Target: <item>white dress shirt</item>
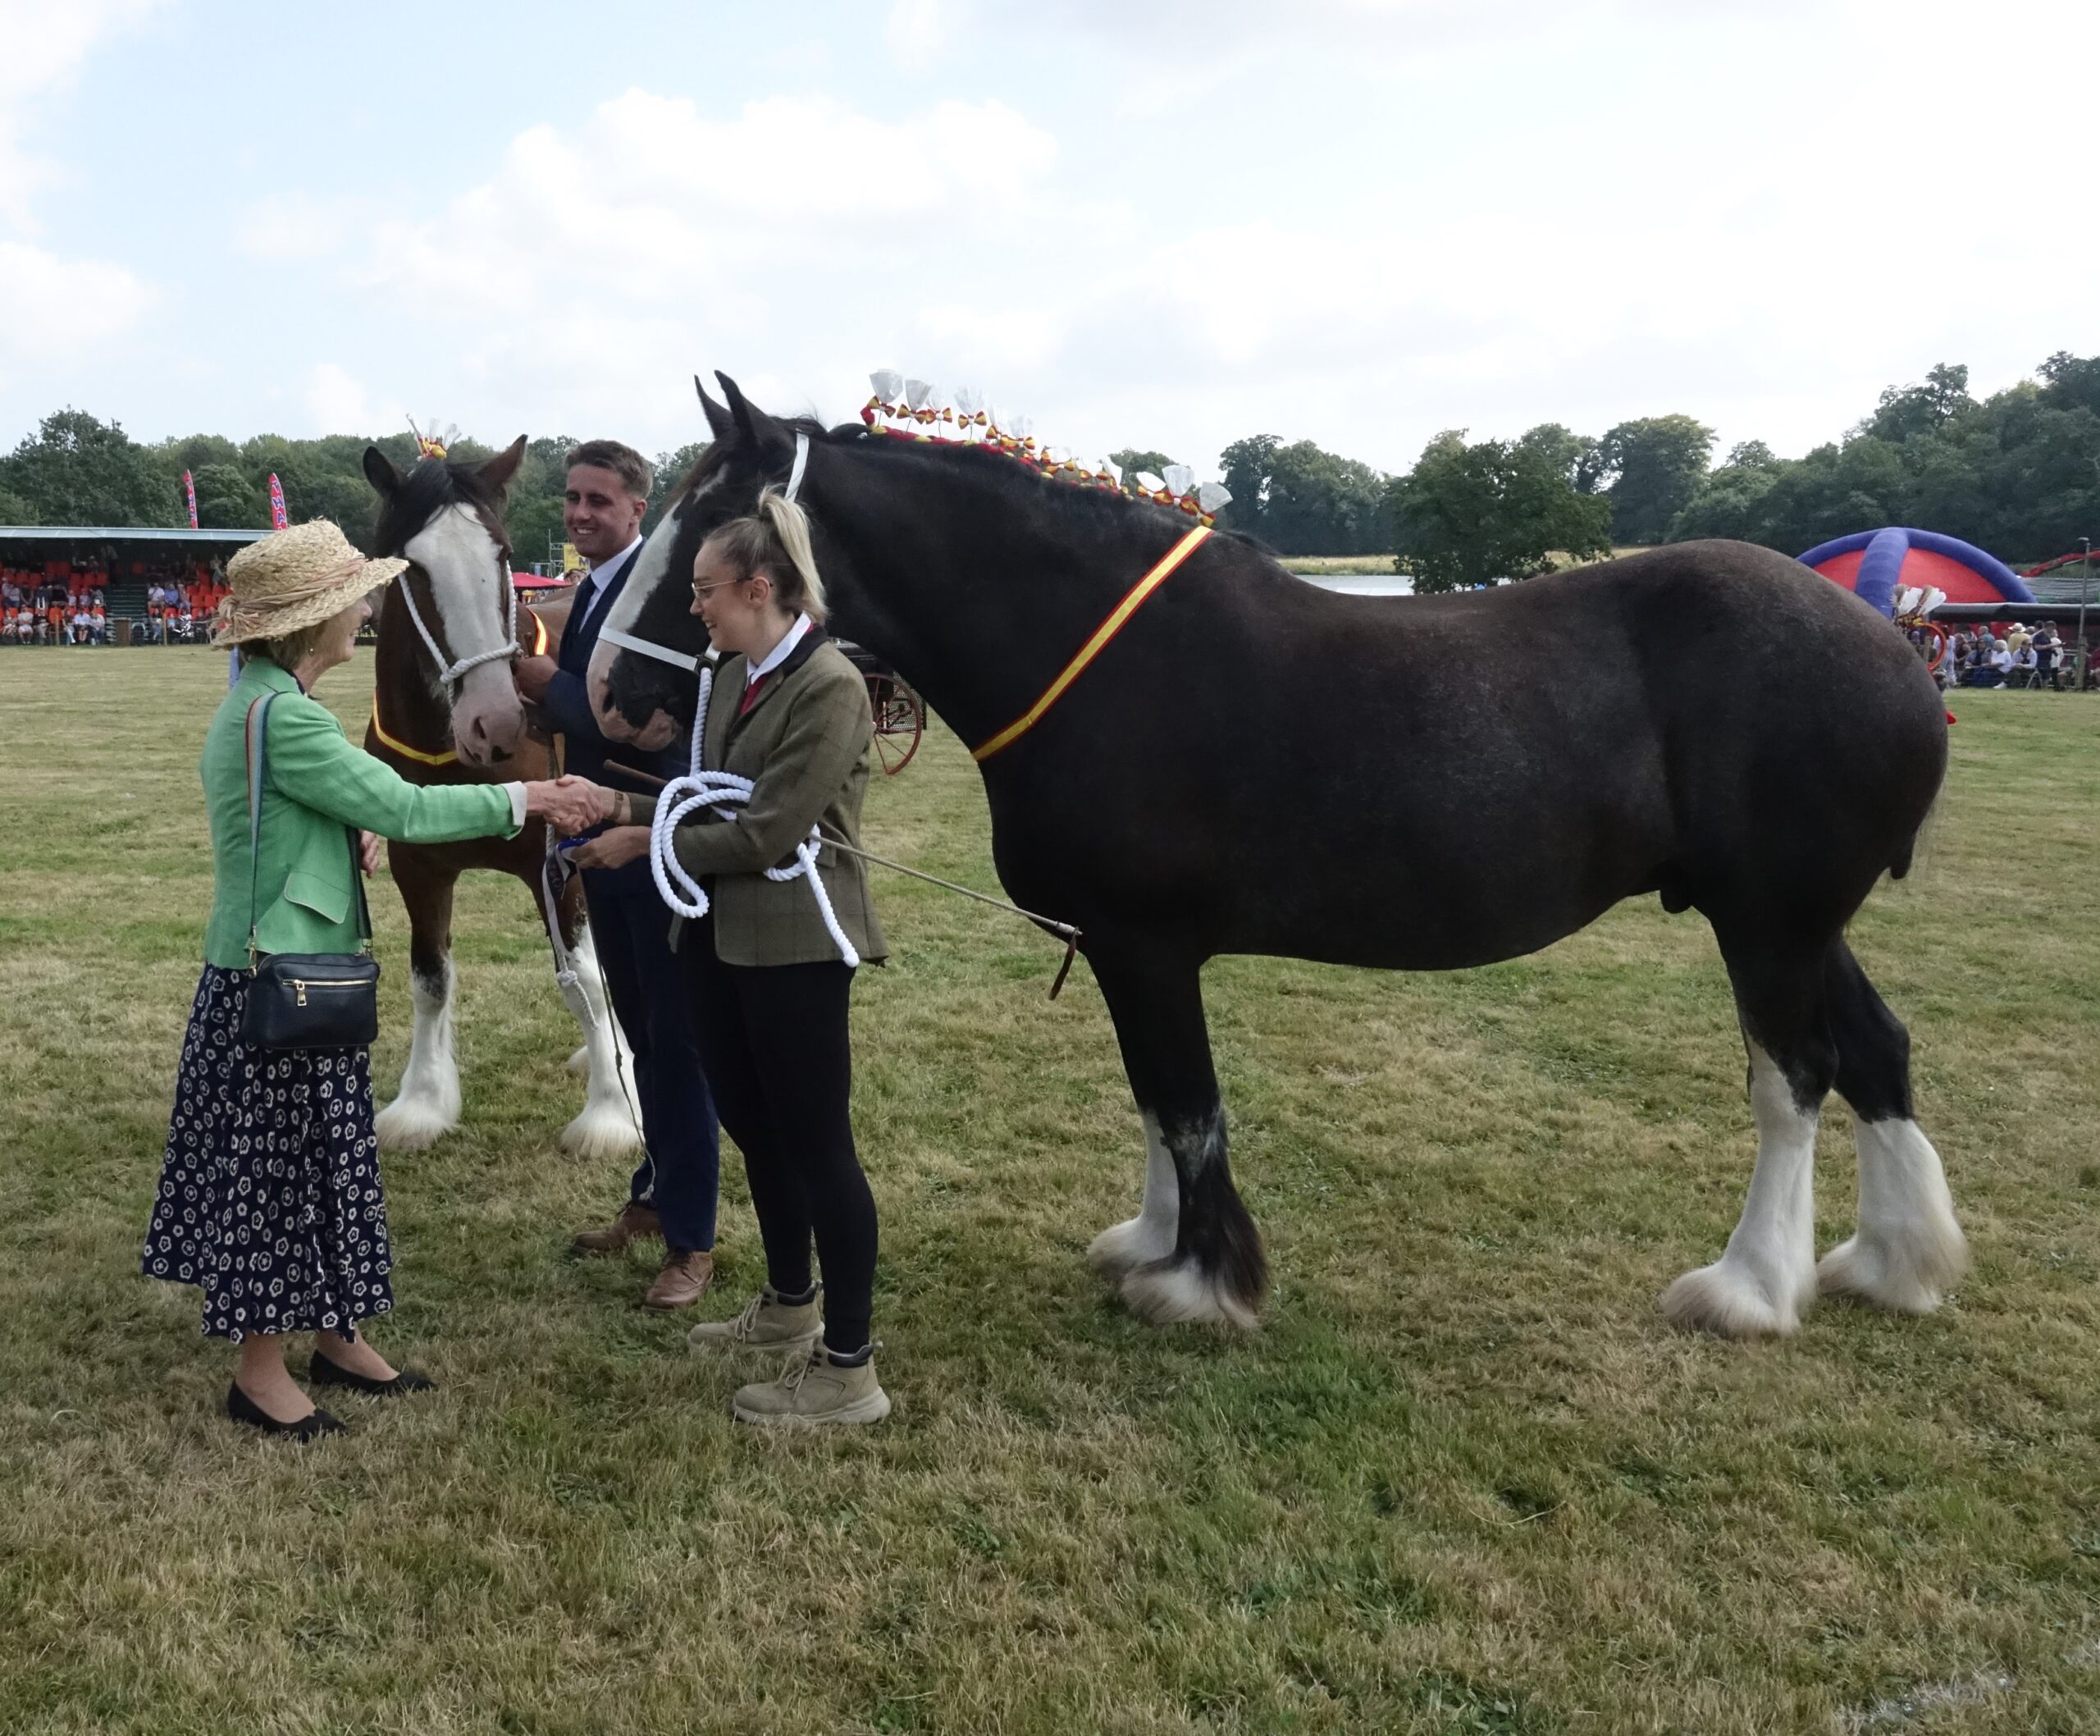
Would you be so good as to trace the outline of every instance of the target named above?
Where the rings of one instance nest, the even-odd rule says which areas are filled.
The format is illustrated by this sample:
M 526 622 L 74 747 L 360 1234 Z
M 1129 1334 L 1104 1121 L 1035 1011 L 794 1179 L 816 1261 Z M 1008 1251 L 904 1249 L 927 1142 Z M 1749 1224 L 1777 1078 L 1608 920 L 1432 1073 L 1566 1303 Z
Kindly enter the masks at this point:
M 599 592 L 603 589 L 603 575 L 617 569 L 641 546 L 644 539 L 638 535 L 628 545 L 607 560 L 592 564 L 589 569 L 586 578 L 578 582 L 573 609 L 575 619 L 585 619 L 597 605 Z
M 814 624 L 806 614 L 801 612 L 772 650 L 756 665 L 747 663 L 745 685 L 746 691 L 786 661 Z

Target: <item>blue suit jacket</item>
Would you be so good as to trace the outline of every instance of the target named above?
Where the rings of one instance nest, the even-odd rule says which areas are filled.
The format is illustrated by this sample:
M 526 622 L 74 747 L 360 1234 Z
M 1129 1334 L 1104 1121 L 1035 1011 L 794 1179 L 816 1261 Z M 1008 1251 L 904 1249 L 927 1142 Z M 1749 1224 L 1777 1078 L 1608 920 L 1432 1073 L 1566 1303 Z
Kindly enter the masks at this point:
M 654 790 L 605 769 L 608 756 L 666 779 L 684 774 L 689 769 L 690 748 L 685 738 L 653 754 L 608 738 L 601 733 L 589 701 L 586 678 L 601 628 L 640 555 L 638 547 L 602 582 L 587 618 L 580 604 L 570 614 L 557 651 L 557 665 L 541 706 L 565 740 L 564 770 L 610 788 L 654 794 Z M 646 858 L 614 870 L 589 870 L 587 879 L 596 894 L 657 894 Z

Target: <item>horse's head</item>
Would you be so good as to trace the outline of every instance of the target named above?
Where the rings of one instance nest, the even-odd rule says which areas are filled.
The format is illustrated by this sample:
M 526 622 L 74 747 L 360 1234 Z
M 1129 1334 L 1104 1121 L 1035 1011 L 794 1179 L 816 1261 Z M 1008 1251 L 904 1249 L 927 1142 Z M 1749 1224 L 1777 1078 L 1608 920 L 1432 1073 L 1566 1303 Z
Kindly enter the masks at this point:
M 707 631 L 692 611 L 693 564 L 701 544 L 712 531 L 736 517 L 753 512 L 764 486 L 786 482 L 794 462 L 797 430 L 751 406 L 732 381 L 719 374 L 728 403 L 716 404 L 695 380 L 713 437 L 636 559 L 635 569 L 609 611 L 588 674 L 589 699 L 605 735 L 659 750 L 692 720 L 698 683 L 690 669 L 614 643 L 614 633 L 696 660 L 708 651 Z
M 463 762 L 486 768 L 515 754 L 526 724 L 511 666 L 518 651 L 509 541 L 501 517 L 504 496 L 525 452 L 523 435 L 509 448 L 477 464 L 426 456 L 404 477 L 376 445 L 367 449 L 363 468 L 382 501 L 376 536 L 378 555 L 404 556 L 412 564 L 399 580 L 411 619 L 418 629 L 418 665 L 449 715 L 454 745 Z

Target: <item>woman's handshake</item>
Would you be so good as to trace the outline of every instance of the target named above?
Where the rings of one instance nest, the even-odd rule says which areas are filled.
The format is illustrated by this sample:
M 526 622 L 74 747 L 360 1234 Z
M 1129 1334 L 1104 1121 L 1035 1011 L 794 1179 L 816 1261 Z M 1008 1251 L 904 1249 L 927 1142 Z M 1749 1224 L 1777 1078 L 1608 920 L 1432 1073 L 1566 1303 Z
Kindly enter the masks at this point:
M 614 818 L 619 798 L 618 794 L 576 775 L 565 775 L 553 780 L 528 782 L 525 785 L 527 816 L 546 820 L 560 836 L 573 836 Z

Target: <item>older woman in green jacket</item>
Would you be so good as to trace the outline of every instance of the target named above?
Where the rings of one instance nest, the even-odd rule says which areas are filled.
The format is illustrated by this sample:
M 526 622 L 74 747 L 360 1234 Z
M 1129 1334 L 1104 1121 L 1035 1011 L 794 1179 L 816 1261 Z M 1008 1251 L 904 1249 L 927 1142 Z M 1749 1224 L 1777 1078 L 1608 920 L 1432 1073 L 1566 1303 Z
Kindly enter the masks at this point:
M 297 1386 L 284 1364 L 285 1335 L 315 1332 L 311 1382 L 386 1396 L 429 1387 L 426 1377 L 395 1370 L 358 1332 L 358 1323 L 390 1308 L 390 1257 L 366 1049 L 267 1050 L 244 1043 L 241 1023 L 256 953 L 349 953 L 359 945 L 357 875 L 376 866 L 377 835 L 425 843 L 517 833 L 529 816 L 578 830 L 605 817 L 607 798 L 581 782 L 414 787 L 349 742 L 334 715 L 309 695 L 321 674 L 349 658 L 373 589 L 390 581 L 408 563 L 364 559 L 333 524 L 320 520 L 262 538 L 229 562 L 230 608 L 216 642 L 240 646 L 244 668 L 208 727 L 200 766 L 214 850 L 214 899 L 204 939 L 205 963 L 185 1039 L 160 1186 L 141 1261 L 146 1276 L 198 1285 L 204 1293 L 203 1331 L 240 1345 L 227 1414 L 267 1432 L 306 1439 L 342 1427 Z M 251 852 L 249 764 L 251 713 L 269 698 L 258 841 Z

